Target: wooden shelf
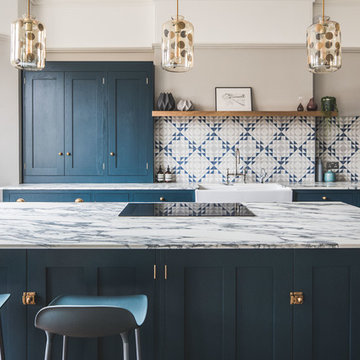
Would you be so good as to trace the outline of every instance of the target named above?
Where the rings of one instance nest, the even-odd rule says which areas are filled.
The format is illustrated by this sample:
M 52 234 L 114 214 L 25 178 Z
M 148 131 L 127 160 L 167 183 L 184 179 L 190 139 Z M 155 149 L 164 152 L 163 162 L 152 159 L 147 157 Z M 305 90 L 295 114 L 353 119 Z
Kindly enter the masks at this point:
M 153 117 L 192 117 L 196 116 L 209 117 L 255 117 L 259 116 L 286 117 L 292 117 L 296 116 L 307 117 L 323 117 L 323 113 L 320 111 L 314 111 L 310 112 L 306 111 L 301 112 L 295 111 L 251 111 L 247 112 L 229 111 L 153 111 L 152 114 Z M 337 112 L 333 112 L 330 116 L 336 116 L 339 114 Z

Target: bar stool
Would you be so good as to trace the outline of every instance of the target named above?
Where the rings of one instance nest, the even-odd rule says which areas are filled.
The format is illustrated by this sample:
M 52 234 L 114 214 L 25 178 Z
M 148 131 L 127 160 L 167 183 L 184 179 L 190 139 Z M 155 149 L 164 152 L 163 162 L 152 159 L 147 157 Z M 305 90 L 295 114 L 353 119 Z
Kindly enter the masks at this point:
M 141 360 L 140 337 L 140 327 L 146 318 L 148 303 L 146 295 L 120 296 L 72 296 L 68 295 L 58 297 L 52 301 L 49 305 L 38 312 L 35 318 L 35 327 L 44 330 L 46 334 L 46 339 L 45 360 L 51 360 L 51 353 L 52 341 L 54 334 L 63 336 L 63 341 L 62 360 L 66 360 L 68 337 L 78 337 L 83 338 L 102 337 L 116 335 L 120 335 L 123 343 L 123 360 L 129 360 L 129 332 L 135 330 L 136 354 L 137 360 Z
M 0 318 L 0 360 L 5 360 L 5 355 L 3 339 L 2 330 L 1 316 Z M 0 294 L 0 309 L 2 308 L 5 303 L 6 303 L 10 296 L 10 294 Z

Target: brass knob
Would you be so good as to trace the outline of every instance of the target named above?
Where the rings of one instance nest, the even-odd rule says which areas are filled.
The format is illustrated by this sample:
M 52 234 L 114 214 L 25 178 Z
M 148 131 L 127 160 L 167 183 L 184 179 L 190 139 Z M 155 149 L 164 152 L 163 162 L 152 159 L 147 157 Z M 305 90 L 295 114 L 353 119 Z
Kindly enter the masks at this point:
M 328 197 L 324 196 L 323 195 L 322 200 L 327 200 L 327 198 Z
M 160 197 L 160 201 L 165 201 L 165 198 L 164 197 Z
M 77 198 L 75 201 L 75 203 L 80 203 L 84 202 L 84 200 L 80 198 Z
M 58 153 L 59 156 L 63 156 L 63 153 L 61 152 Z
M 115 156 L 115 153 L 114 152 L 110 152 L 110 156 Z
M 66 155 L 69 156 L 72 154 L 69 152 L 67 152 Z
M 15 201 L 18 202 L 25 202 L 25 199 L 21 198 L 19 198 Z

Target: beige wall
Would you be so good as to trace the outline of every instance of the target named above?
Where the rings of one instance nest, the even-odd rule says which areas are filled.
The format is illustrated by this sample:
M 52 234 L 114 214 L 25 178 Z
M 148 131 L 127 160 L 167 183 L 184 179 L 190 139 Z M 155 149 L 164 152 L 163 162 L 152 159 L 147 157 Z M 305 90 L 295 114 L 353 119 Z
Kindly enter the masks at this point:
M 215 110 L 215 87 L 253 87 L 253 102 L 254 110 L 296 110 L 299 97 L 303 97 L 305 103 L 312 97 L 312 75 L 306 70 L 306 58 L 305 49 L 296 47 L 264 47 L 260 48 L 250 47 L 221 46 L 219 47 L 196 48 L 195 68 L 188 73 L 176 74 L 163 71 L 160 64 L 160 49 L 156 48 L 155 55 L 156 72 L 155 81 L 155 96 L 164 91 L 171 92 L 177 100 L 181 98 L 190 99 L 198 110 Z
M 335 96 L 337 100 L 340 116 L 349 116 L 360 115 L 360 50 L 356 52 L 349 52 L 347 51 L 343 53 L 343 64 L 342 69 L 334 73 L 324 75 L 315 75 L 314 80 L 314 93 L 318 104 L 320 105 L 320 99 L 324 96 Z
M 19 150 L 20 146 L 19 135 L 18 104 L 18 71 L 12 68 L 9 62 L 9 40 L 0 37 L 0 76 L 1 80 L 0 93 L 0 185 L 16 184 L 19 180 Z

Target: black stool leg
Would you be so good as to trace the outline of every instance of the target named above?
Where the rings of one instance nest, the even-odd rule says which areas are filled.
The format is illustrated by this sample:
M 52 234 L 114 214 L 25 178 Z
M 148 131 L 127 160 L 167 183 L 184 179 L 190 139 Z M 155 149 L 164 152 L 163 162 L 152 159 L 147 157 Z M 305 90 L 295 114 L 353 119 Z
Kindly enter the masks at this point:
M 136 328 L 135 330 L 135 334 L 136 350 L 136 358 L 137 360 L 141 360 L 141 350 L 140 333 L 140 328 Z
M 128 333 L 122 333 L 121 335 L 123 343 L 123 358 L 124 360 L 128 360 L 130 359 L 129 354 L 129 344 Z
M 62 360 L 66 360 L 67 358 L 68 342 L 68 338 L 67 336 L 63 336 L 63 343 L 62 356 Z
M 4 347 L 2 331 L 2 327 L 1 318 L 0 319 L 0 360 L 5 360 Z
M 53 334 L 46 331 L 46 341 L 45 356 L 44 360 L 51 360 L 51 354 L 52 344 Z

